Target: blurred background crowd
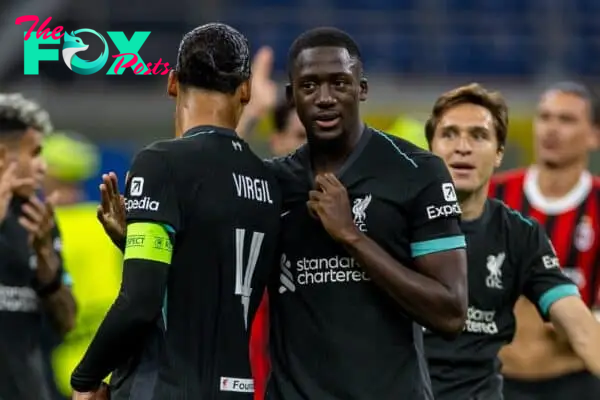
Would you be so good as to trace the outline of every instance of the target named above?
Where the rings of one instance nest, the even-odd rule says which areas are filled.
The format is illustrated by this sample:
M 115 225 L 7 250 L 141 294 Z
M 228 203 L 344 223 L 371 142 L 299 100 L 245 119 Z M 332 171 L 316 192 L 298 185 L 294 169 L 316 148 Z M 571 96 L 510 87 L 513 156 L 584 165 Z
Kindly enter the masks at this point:
M 283 101 L 288 46 L 300 32 L 316 26 L 331 25 L 349 32 L 360 44 L 370 85 L 370 97 L 361 110 L 366 121 L 378 128 L 423 144 L 423 124 L 437 95 L 458 85 L 476 81 L 503 93 L 510 107 L 509 143 L 503 169 L 529 164 L 533 158 L 531 121 L 539 93 L 548 83 L 571 78 L 593 84 L 600 74 L 600 0 L 200 0 L 177 0 L 167 3 L 156 0 L 99 0 L 92 2 L 68 0 L 3 0 L 0 4 L 0 88 L 3 93 L 18 92 L 40 103 L 49 113 L 57 132 L 46 139 L 43 156 L 48 164 L 46 189 L 61 189 L 63 204 L 57 208 L 57 218 L 63 238 L 64 266 L 73 279 L 73 292 L 78 304 L 77 326 L 53 352 L 50 361 L 59 393 L 69 394 L 69 376 L 119 289 L 121 260 L 95 218 L 101 172 L 116 171 L 122 182 L 134 151 L 153 140 L 173 136 L 172 115 L 175 107 L 166 96 L 166 76 L 135 76 L 130 69 L 122 75 L 106 75 L 107 66 L 95 75 L 79 75 L 68 69 L 62 61 L 40 63 L 40 75 L 24 75 L 23 34 L 30 26 L 14 24 L 17 16 L 38 15 L 41 21 L 52 15 L 48 28 L 63 25 L 68 32 L 87 27 L 99 32 L 122 31 L 129 37 L 136 31 L 152 32 L 139 53 L 145 62 L 167 61 L 173 67 L 182 35 L 196 25 L 217 20 L 230 24 L 248 36 L 254 51 L 263 50 L 255 66 L 256 79 L 244 135 L 260 156 L 287 154 L 306 139 L 302 128 L 293 111 Z M 94 60 L 101 52 L 100 42 L 84 33 L 79 36 L 91 45 L 84 58 Z M 591 172 L 597 172 L 600 165 L 592 158 Z M 113 43 L 109 41 L 110 54 L 119 54 Z

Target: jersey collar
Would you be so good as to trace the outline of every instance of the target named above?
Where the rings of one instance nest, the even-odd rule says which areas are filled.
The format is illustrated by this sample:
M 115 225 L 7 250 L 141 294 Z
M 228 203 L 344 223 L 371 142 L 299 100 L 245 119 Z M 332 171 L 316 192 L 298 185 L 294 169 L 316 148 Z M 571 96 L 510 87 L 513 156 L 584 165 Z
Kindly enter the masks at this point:
M 531 166 L 526 172 L 523 188 L 528 201 L 534 208 L 543 212 L 548 215 L 557 215 L 568 211 L 575 208 L 584 202 L 592 188 L 593 180 L 589 171 L 583 171 L 576 185 L 563 197 L 555 199 L 551 199 L 544 196 L 539 189 L 538 180 L 539 171 L 535 166 Z
M 192 128 L 186 131 L 182 136 L 182 138 L 189 138 L 198 136 L 203 135 L 217 135 L 224 136 L 237 139 L 240 139 L 235 131 L 227 128 L 220 127 L 209 125 L 201 125 Z
M 350 154 L 339 170 L 335 174 L 338 179 L 341 180 L 344 174 L 354 163 L 362 153 L 372 136 L 372 131 L 365 123 L 364 129 L 359 140 Z M 308 174 L 308 178 L 312 188 L 315 183 L 315 176 L 313 171 L 310 153 L 310 147 L 307 142 L 300 150 L 300 160 Z

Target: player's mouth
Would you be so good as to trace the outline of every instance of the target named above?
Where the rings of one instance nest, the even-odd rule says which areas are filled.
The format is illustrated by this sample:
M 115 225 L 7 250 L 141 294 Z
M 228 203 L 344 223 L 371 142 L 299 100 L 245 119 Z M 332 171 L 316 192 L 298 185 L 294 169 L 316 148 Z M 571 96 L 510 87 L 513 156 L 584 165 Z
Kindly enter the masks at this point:
M 315 122 L 317 126 L 322 129 L 329 129 L 333 128 L 339 124 L 341 120 L 340 114 L 336 112 L 328 112 L 326 113 L 322 113 L 318 114 L 315 118 Z
M 471 173 L 474 169 L 475 171 L 475 166 L 472 164 L 465 162 L 455 162 L 449 164 L 450 168 L 451 169 L 453 173 L 455 173 L 459 175 L 465 175 Z

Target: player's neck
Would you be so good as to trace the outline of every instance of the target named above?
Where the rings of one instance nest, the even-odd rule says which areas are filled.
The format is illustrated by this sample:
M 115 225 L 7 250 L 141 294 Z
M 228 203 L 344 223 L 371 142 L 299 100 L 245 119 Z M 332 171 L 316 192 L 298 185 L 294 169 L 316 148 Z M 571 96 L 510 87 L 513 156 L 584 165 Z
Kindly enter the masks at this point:
M 228 129 L 235 130 L 239 116 L 239 111 L 232 107 L 230 99 L 226 96 L 221 94 L 203 93 L 184 96 L 179 100 L 177 106 L 178 136 L 183 134 L 190 129 L 198 126 L 209 125 Z
M 319 140 L 314 137 L 309 137 L 308 139 L 313 170 L 315 174 L 320 174 L 329 172 L 334 173 L 338 171 L 353 151 L 360 139 L 364 130 L 364 124 L 359 120 L 357 127 L 348 133 L 343 133 L 339 138 L 325 141 Z
M 485 204 L 487 200 L 488 185 L 484 185 L 486 187 L 473 192 L 457 192 L 462 213 L 460 218 L 464 221 L 471 221 L 479 218 L 483 213 L 485 208 Z
M 547 198 L 561 198 L 570 193 L 580 180 L 582 173 L 586 170 L 587 162 L 580 162 L 558 168 L 553 168 L 547 165 L 541 164 L 535 165 L 538 172 L 537 179 L 537 184 L 541 194 Z

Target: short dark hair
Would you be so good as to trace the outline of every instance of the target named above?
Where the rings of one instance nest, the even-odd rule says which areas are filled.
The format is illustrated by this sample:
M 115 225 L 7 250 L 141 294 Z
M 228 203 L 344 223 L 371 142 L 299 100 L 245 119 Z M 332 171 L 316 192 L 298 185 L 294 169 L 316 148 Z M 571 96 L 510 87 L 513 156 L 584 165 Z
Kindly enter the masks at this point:
M 44 134 L 50 133 L 53 129 L 48 112 L 37 103 L 24 97 L 19 93 L 11 93 L 9 94 L 0 94 L 0 137 L 8 134 L 19 133 L 23 133 L 29 129 L 34 129 Z
M 362 63 L 362 58 L 359 46 L 349 34 L 339 29 L 332 27 L 321 27 L 306 31 L 296 38 L 289 49 L 288 58 L 288 73 L 291 73 L 295 61 L 298 56 L 303 50 L 320 47 L 334 47 L 345 48 L 351 57 L 355 58 Z
M 600 101 L 596 93 L 595 93 L 588 87 L 582 83 L 571 81 L 564 81 L 562 82 L 558 82 L 548 87 L 543 93 L 547 93 L 551 91 L 555 91 L 572 94 L 579 97 L 584 100 L 589 104 L 590 112 L 590 120 L 594 126 L 600 126 Z
M 176 70 L 179 83 L 183 85 L 232 95 L 242 83 L 250 79 L 251 72 L 250 59 L 250 51 L 247 38 L 242 34 L 230 26 L 222 23 L 212 23 L 200 26 L 185 34 L 180 44 L 177 60 Z
M 281 133 L 287 128 L 290 118 L 291 113 L 296 109 L 293 104 L 285 99 L 280 99 L 276 105 L 273 111 L 273 124 L 275 129 L 277 133 Z
M 499 148 L 503 148 L 505 146 L 508 130 L 508 108 L 504 99 L 500 93 L 486 90 L 484 87 L 476 83 L 459 87 L 442 94 L 436 101 L 431 114 L 425 125 L 425 133 L 427 141 L 430 146 L 439 121 L 448 110 L 462 104 L 474 104 L 486 108 L 491 114 L 494 120 L 494 126 Z

